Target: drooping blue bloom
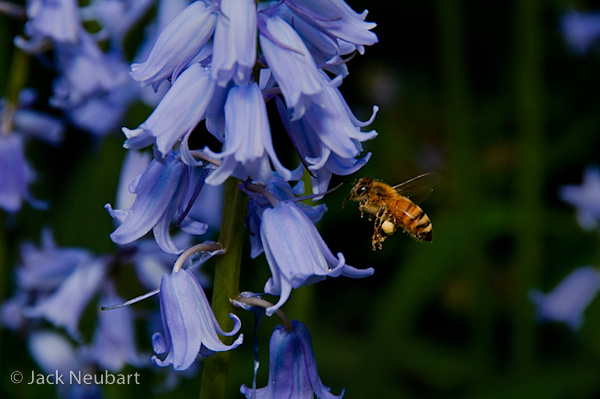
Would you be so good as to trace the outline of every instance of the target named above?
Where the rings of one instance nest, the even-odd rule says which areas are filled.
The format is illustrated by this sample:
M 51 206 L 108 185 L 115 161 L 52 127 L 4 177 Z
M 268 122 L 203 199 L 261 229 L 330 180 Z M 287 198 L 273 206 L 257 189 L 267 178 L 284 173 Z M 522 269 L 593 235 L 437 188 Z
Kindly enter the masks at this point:
M 93 365 L 82 355 L 82 351 L 75 347 L 64 337 L 56 332 L 46 331 L 37 331 L 28 336 L 28 348 L 30 353 L 45 375 L 53 375 L 56 373 L 63 376 L 62 380 L 63 384 L 57 381 L 55 385 L 59 397 L 71 399 L 100 399 L 102 396 L 100 387 L 94 383 L 82 384 L 70 384 L 68 379 L 71 372 L 86 374 L 93 374 L 95 370 Z
M 562 200 L 576 207 L 577 213 L 577 219 L 580 226 L 586 230 L 592 230 L 598 228 L 600 221 L 600 170 L 596 167 L 590 167 L 586 169 L 583 177 L 583 181 L 581 185 L 566 185 L 561 187 L 559 193 Z
M 272 142 L 266 107 L 261 91 L 256 83 L 245 86 L 238 86 L 230 89 L 225 106 L 225 142 L 223 152 L 215 153 L 207 149 L 205 151 L 212 157 L 216 159 L 223 159 L 222 163 L 207 179 L 207 184 L 218 185 L 224 182 L 230 175 L 234 174 L 239 178 L 244 179 L 248 177 L 256 182 L 265 183 L 273 179 L 271 163 L 283 179 L 290 180 L 294 174 L 281 164 L 275 153 Z
M 123 127 L 123 131 L 127 138 L 124 145 L 127 149 L 137 149 L 145 147 L 156 141 L 157 148 L 163 156 L 167 154 L 178 140 L 182 138 L 186 133 L 190 133 L 197 124 L 205 117 L 206 111 L 211 101 L 215 88 L 215 83 L 210 77 L 210 71 L 197 63 L 190 66 L 180 74 L 154 111 L 137 129 L 131 130 Z
M 249 83 L 257 55 L 257 43 L 256 39 L 257 23 L 256 4 L 254 0 L 220 0 L 220 12 L 214 36 L 213 53 L 211 64 L 213 78 L 220 86 L 225 87 L 232 79 L 238 85 L 244 85 Z
M 312 284 L 330 277 L 337 277 L 341 275 L 353 278 L 360 278 L 369 276 L 374 273 L 374 268 L 358 269 L 346 264 L 344 256 L 339 252 L 336 258 L 323 240 L 313 223 L 294 203 L 286 201 L 279 201 L 277 205 L 266 209 L 262 214 L 260 228 L 260 236 L 262 244 L 272 275 L 265 285 L 265 293 L 280 296 L 279 301 L 273 306 L 266 309 L 269 316 L 287 301 L 293 288 Z
M 22 138 L 15 134 L 7 135 L 0 135 L 0 208 L 10 212 L 16 212 L 21 208 L 23 200 L 28 200 L 32 198 L 29 191 L 29 185 L 33 180 L 34 174 L 25 157 L 24 151 L 24 147 Z
M 77 41 L 81 29 L 81 24 L 77 2 L 76 0 L 29 0 L 27 4 L 27 13 L 28 21 L 25 25 L 25 34 L 30 37 L 32 42 L 37 42 L 46 39 L 62 43 L 73 43 Z
M 41 140 L 51 144 L 57 144 L 62 138 L 63 126 L 58 118 L 28 108 L 35 102 L 36 94 L 31 90 L 22 90 L 19 94 L 17 105 L 8 104 L 4 99 L 0 99 L 0 208 L 8 212 L 17 212 L 21 207 L 24 200 L 28 202 L 33 206 L 39 208 L 45 207 L 45 203 L 37 200 L 30 194 L 29 185 L 33 182 L 35 175 L 25 156 L 25 140 L 31 138 Z
M 189 202 L 195 199 L 192 195 L 205 177 L 205 174 L 198 175 L 191 172 L 192 168 L 185 164 L 173 153 L 169 153 L 163 163 L 154 159 L 143 174 L 133 181 L 129 188 L 130 192 L 136 194 L 136 198 L 130 209 L 114 209 L 108 204 L 104 205 L 109 213 L 121 223 L 111 234 L 111 239 L 118 244 L 128 244 L 140 238 L 152 230 L 157 243 L 165 252 L 176 253 L 181 252 L 175 245 L 169 233 L 171 223 L 174 219 L 181 222 L 180 227 L 191 234 L 203 234 L 206 230 L 206 225 L 192 220 L 186 216 Z
M 321 77 L 319 69 L 302 39 L 294 29 L 276 13 L 270 13 L 268 9 L 260 12 L 258 22 L 260 45 L 266 61 L 285 99 L 287 107 L 292 110 L 294 118 L 298 119 L 303 115 L 305 110 L 312 102 L 323 103 L 320 97 L 325 82 Z
M 163 276 L 160 288 L 160 301 L 164 335 L 157 333 L 153 334 L 152 341 L 154 351 L 159 355 L 167 353 L 166 357 L 162 360 L 156 356 L 151 357 L 155 364 L 162 367 L 172 365 L 175 370 L 184 370 L 190 367 L 199 353 L 205 356 L 221 351 L 231 350 L 240 345 L 244 339 L 242 334 L 230 345 L 224 345 L 216 335 L 233 336 L 240 330 L 241 323 L 238 317 L 233 314 L 229 315 L 234 321 L 234 328 L 229 332 L 223 331 L 216 320 L 204 291 L 193 274 L 185 269 L 180 270 Z
M 195 1 L 187 7 L 166 26 L 159 36 L 146 61 L 142 63 L 135 63 L 131 65 L 131 77 L 145 85 L 152 84 L 156 87 L 167 78 L 176 77 L 186 68 L 190 65 L 213 35 L 216 23 L 216 9 L 214 5 L 208 5 L 202 1 Z
M 121 308 L 104 311 L 100 310 L 99 312 L 97 325 L 91 345 L 85 349 L 85 356 L 104 369 L 114 372 L 118 372 L 126 365 L 141 366 L 149 360 L 136 351 L 136 347 L 134 329 L 134 319 L 132 310 L 128 307 L 121 307 Z M 123 299 L 116 294 L 114 285 L 111 283 L 106 285 L 104 294 L 101 296 L 100 303 L 122 303 Z
M 269 376 L 267 386 L 256 390 L 251 389 L 242 384 L 240 391 L 246 398 L 267 399 L 296 398 L 301 399 L 313 399 L 315 394 L 319 399 L 327 399 L 342 398 L 345 390 L 338 396 L 331 394 L 330 389 L 323 384 L 319 376 L 310 333 L 305 325 L 299 321 L 293 319 L 292 323 L 294 330 L 290 331 L 286 330 L 283 325 L 278 325 L 274 330 L 270 340 L 269 349 Z
M 45 294 L 51 293 L 58 287 L 76 270 L 78 266 L 92 263 L 93 257 L 89 252 L 83 249 L 74 247 L 70 248 L 61 248 L 56 245 L 49 230 L 43 230 L 41 240 L 41 245 L 39 249 L 32 242 L 25 242 L 21 247 L 21 263 L 17 268 L 17 285 L 20 291 L 25 291 L 26 293 Z
M 591 266 L 585 266 L 577 268 L 573 271 L 550 293 L 544 294 L 537 290 L 531 290 L 530 297 L 536 308 L 538 316 L 541 320 L 545 320 L 563 322 L 575 330 L 580 328 L 586 308 L 595 297 L 600 289 L 600 271 Z
M 372 45 L 378 42 L 377 36 L 371 30 L 377 25 L 374 23 L 364 22 L 369 11 L 365 10 L 360 15 L 355 12 L 342 0 L 284 0 L 285 4 L 301 18 L 331 36 L 342 41 L 355 45 L 359 52 L 363 54 L 365 45 Z
M 306 111 L 302 118 L 295 120 L 289 111 L 285 109 L 281 101 L 276 101 L 280 116 L 293 144 L 307 169 L 312 173 L 311 178 L 314 195 L 326 192 L 332 174 L 347 175 L 354 173 L 364 165 L 370 159 L 370 154 L 366 154 L 363 158 L 356 159 L 362 150 L 361 142 L 371 139 L 377 135 L 377 131 L 361 132 L 361 128 L 371 124 L 379 108 L 374 107 L 374 112 L 370 119 L 365 122 L 358 121 L 351 111 L 337 88 L 327 85 L 323 91 L 323 96 L 326 100 L 324 105 L 313 103 Z
M 563 35 L 567 43 L 576 53 L 583 54 L 600 38 L 600 11 L 596 11 L 581 13 L 574 10 L 562 16 L 560 23 Z
M 82 339 L 78 330 L 79 320 L 83 311 L 97 291 L 104 279 L 107 267 L 108 259 L 104 258 L 97 258 L 87 262 L 79 264 L 76 268 L 60 285 L 53 293 L 40 299 L 30 308 L 25 310 L 24 314 L 29 317 L 46 319 L 57 327 L 63 327 L 70 336 L 77 340 Z

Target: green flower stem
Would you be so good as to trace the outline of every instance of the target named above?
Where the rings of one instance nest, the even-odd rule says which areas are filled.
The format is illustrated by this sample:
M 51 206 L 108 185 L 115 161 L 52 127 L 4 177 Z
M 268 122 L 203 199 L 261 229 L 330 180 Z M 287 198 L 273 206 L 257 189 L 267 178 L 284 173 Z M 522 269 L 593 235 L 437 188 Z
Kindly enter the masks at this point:
M 233 327 L 233 322 L 228 316 L 234 309 L 229 300 L 236 298 L 239 294 L 239 281 L 245 218 L 248 196 L 238 189 L 239 180 L 231 178 L 225 182 L 225 198 L 219 242 L 225 250 L 225 254 L 216 258 L 215 272 L 213 288 L 212 305 L 213 311 L 220 326 L 227 331 Z M 230 351 L 218 352 L 214 355 L 205 359 L 203 369 L 200 399 L 221 399 L 225 397 L 226 385 L 229 369 Z M 228 344 L 232 343 L 233 337 L 224 337 L 223 341 Z
M 6 98 L 9 104 L 16 105 L 20 91 L 25 87 L 27 81 L 30 62 L 30 56 L 24 52 L 17 48 L 15 48 L 13 54 L 10 67 L 9 78 L 6 83 Z
M 517 151 L 518 169 L 515 179 L 516 189 L 515 224 L 516 250 L 513 274 L 515 286 L 514 322 L 512 356 L 514 369 L 518 374 L 526 375 L 533 368 L 535 319 L 528 297 L 528 290 L 536 285 L 538 272 L 541 265 L 541 234 L 543 225 L 542 202 L 543 160 L 544 142 L 543 137 L 542 82 L 542 73 L 543 61 L 541 52 L 542 42 L 542 15 L 541 2 L 536 0 L 514 2 L 516 14 L 515 23 L 516 52 L 514 57 L 515 109 L 517 136 L 516 147 Z
M 462 263 L 469 276 L 468 283 L 476 301 L 473 305 L 472 324 L 473 331 L 472 352 L 472 359 L 477 366 L 478 372 L 483 374 L 490 366 L 493 331 L 492 308 L 492 299 L 489 288 L 489 283 L 491 273 L 489 264 L 485 259 L 485 229 L 478 218 L 472 215 L 483 215 L 481 186 L 482 176 L 479 168 L 473 166 L 479 164 L 477 144 L 478 139 L 473 127 L 472 99 L 469 90 L 468 72 L 465 63 L 466 57 L 464 47 L 465 38 L 463 17 L 464 3 L 459 1 L 437 0 L 437 7 L 440 29 L 442 72 L 444 96 L 444 119 L 449 153 L 450 177 L 454 189 L 449 203 L 453 203 L 456 215 L 463 215 L 461 219 L 466 231 L 479 233 L 469 236 L 469 251 L 463 254 Z

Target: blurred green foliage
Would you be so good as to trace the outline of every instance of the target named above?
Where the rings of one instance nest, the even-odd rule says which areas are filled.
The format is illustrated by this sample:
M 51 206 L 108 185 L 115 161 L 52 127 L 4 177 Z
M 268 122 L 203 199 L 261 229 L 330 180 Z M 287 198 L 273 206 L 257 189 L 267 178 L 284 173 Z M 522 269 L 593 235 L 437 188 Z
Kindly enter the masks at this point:
M 333 279 L 295 291 L 283 310 L 291 317 L 304 321 L 312 333 L 321 379 L 337 395 L 345 388 L 347 398 L 592 398 L 600 396 L 600 301 L 596 300 L 588 309 L 582 330 L 576 333 L 559 324 L 538 324 L 527 292 L 534 286 L 548 292 L 572 269 L 585 263 L 599 266 L 598 233 L 585 233 L 577 226 L 573 210 L 556 197 L 560 185 L 580 183 L 584 167 L 599 163 L 600 125 L 600 53 L 576 56 L 567 48 L 559 32 L 558 18 L 572 6 L 591 7 L 592 3 L 538 0 L 499 2 L 439 0 L 432 2 L 401 0 L 375 2 L 349 1 L 355 10 L 370 9 L 368 20 L 376 22 L 380 42 L 349 62 L 350 73 L 341 89 L 357 116 L 366 120 L 374 103 L 381 108 L 373 126 L 380 136 L 364 145 L 374 156 L 361 173 L 395 184 L 427 171 L 437 171 L 445 176 L 423 207 L 434 223 L 434 243 L 419 243 L 398 232 L 386 241 L 382 251 L 371 252 L 372 223 L 360 219 L 358 210 L 351 203 L 341 210 L 341 202 L 351 188 L 348 184 L 325 199 L 329 209 L 318 227 L 333 252 L 343 252 L 349 265 L 376 268 L 376 274 L 365 280 Z M 113 200 L 123 151 L 120 133 L 98 144 L 80 132 L 69 132 L 65 146 L 55 149 L 42 144 L 29 145 L 28 154 L 39 176 L 33 194 L 53 204 L 49 213 L 26 208 L 13 218 L 0 214 L 0 266 L 2 299 L 12 295 L 13 267 L 18 261 L 18 243 L 25 239 L 38 240 L 41 227 L 52 226 L 59 246 L 84 246 L 97 253 L 111 252 L 112 222 L 101 206 Z M 36 369 L 25 353 L 25 339 L 1 330 L 0 397 L 55 396 L 53 386 L 14 386 L 9 379 L 11 371 Z M 252 316 L 241 313 L 247 344 L 233 352 L 228 396 L 239 397 L 238 386 L 252 382 Z M 184 379 L 174 394 L 155 394 L 155 373 L 143 371 L 141 387 L 109 387 L 106 397 L 197 397 L 200 378 Z M 240 289 L 260 292 L 269 272 L 263 257 L 250 261 L 246 239 Z M 6 89 L 12 39 L 20 25 L 0 15 L 0 88 Z M 268 339 L 277 320 L 266 319 L 259 330 L 261 367 L 257 386 L 265 385 L 268 368 Z M 32 64 L 32 84 L 43 95 L 49 93 L 52 72 Z M 140 344 L 150 353 L 150 333 L 140 332 Z M 131 298 L 141 292 L 122 292 Z

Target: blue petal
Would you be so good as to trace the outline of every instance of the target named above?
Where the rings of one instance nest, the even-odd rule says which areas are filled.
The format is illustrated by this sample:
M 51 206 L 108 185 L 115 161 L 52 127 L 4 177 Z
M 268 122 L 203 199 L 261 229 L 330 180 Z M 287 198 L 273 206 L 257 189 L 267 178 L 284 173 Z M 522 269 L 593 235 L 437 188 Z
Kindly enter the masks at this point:
M 216 16 L 214 7 L 208 6 L 202 1 L 196 1 L 188 6 L 166 26 L 159 36 L 147 60 L 143 63 L 135 63 L 131 65 L 131 75 L 133 79 L 141 82 L 144 86 L 162 81 L 172 76 L 174 72 L 183 70 L 200 51 L 213 34 L 216 22 Z
M 220 0 L 220 12 L 214 37 L 213 54 L 211 65 L 213 78 L 220 86 L 224 87 L 233 79 L 236 84 L 241 85 L 248 84 L 251 78 L 252 69 L 256 61 L 256 50 L 257 46 L 256 37 L 257 32 L 256 5 L 255 0 Z
M 198 64 L 193 64 L 184 71 L 177 79 L 148 119 L 135 130 L 122 128 L 127 138 L 124 147 L 134 149 L 141 148 L 149 143 L 152 137 L 156 138 L 156 144 L 158 149 L 163 156 L 189 131 L 193 129 L 205 116 L 207 108 L 211 102 L 215 87 L 215 83 L 210 77 L 210 72 Z

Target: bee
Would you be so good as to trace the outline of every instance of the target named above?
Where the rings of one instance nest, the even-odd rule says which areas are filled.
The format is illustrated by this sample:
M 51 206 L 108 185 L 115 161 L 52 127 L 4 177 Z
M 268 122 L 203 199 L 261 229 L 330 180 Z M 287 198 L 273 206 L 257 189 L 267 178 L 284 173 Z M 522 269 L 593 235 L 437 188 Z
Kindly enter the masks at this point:
M 440 175 L 436 173 L 426 173 L 392 187 L 381 181 L 374 180 L 368 177 L 361 178 L 353 187 L 349 195 L 343 202 L 342 207 L 349 200 L 358 201 L 362 219 L 366 211 L 370 221 L 375 217 L 374 232 L 372 239 L 372 250 L 381 249 L 383 241 L 400 227 L 407 233 L 416 239 L 428 242 L 432 242 L 432 225 L 430 219 L 417 204 L 425 200 L 433 190 L 431 187 L 440 180 Z

